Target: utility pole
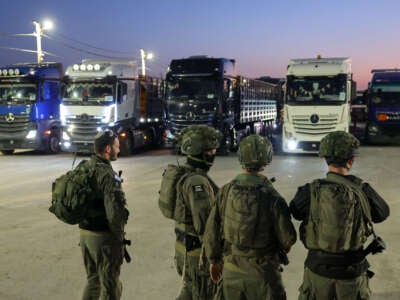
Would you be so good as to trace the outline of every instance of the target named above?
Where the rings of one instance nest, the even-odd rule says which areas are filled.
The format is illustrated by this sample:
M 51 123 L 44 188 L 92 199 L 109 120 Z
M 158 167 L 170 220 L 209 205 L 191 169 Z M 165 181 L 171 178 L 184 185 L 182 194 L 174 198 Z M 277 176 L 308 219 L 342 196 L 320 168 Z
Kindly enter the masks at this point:
M 43 30 L 51 29 L 52 27 L 52 23 L 49 21 L 45 21 L 44 24 L 40 24 L 42 23 L 36 21 L 32 21 L 35 26 L 35 32 L 32 34 L 36 37 L 37 49 L 37 62 L 39 65 L 42 64 L 44 56 L 44 52 L 42 51 L 41 38 L 43 34 Z
M 151 53 L 146 53 L 144 49 L 142 47 L 140 50 L 141 58 L 141 62 L 142 76 L 145 76 L 146 74 L 146 68 L 145 63 L 146 65 L 146 60 L 149 59 L 149 60 L 153 58 L 153 54 Z

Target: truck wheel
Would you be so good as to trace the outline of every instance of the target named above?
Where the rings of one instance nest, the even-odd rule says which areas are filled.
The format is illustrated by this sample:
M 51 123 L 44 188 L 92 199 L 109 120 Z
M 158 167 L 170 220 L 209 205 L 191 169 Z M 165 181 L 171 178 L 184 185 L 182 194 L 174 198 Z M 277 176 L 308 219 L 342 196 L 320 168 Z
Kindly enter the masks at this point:
M 124 139 L 120 140 L 120 156 L 128 156 L 131 154 L 132 154 L 133 143 L 132 138 L 130 135 L 127 135 Z
M 10 149 L 8 150 L 1 150 L 1 153 L 4 155 L 10 155 L 14 153 L 14 149 Z
M 53 134 L 49 136 L 49 138 L 46 152 L 49 154 L 55 154 L 60 152 L 60 139 L 58 135 L 57 134 Z

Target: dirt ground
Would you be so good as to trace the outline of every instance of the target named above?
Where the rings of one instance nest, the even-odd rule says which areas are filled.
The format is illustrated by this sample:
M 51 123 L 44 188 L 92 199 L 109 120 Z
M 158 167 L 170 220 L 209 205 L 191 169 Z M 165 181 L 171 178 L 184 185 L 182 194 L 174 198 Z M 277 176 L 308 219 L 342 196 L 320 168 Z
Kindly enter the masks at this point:
M 62 223 L 49 213 L 51 181 L 71 167 L 72 159 L 70 154 L 50 155 L 40 155 L 30 152 L 22 152 L 12 156 L 0 156 L 0 300 L 63 300 L 80 299 L 85 282 L 85 275 L 80 250 L 78 246 L 79 236 L 77 226 L 70 226 Z M 131 215 L 126 229 L 128 238 L 134 243 L 129 249 L 133 258 L 132 263 L 123 265 L 121 277 L 124 287 L 122 299 L 174 299 L 180 287 L 180 279 L 176 273 L 173 262 L 173 247 L 174 241 L 173 222 L 162 217 L 157 205 L 157 193 L 159 188 L 162 170 L 169 163 L 176 162 L 176 157 L 171 155 L 165 150 L 140 153 L 127 158 L 121 158 L 113 164 L 115 170 L 123 170 L 124 186 Z M 362 147 L 352 171 L 374 186 L 390 205 L 391 215 L 386 222 L 376 225 L 376 231 L 387 241 L 388 249 L 385 253 L 369 257 L 371 268 L 376 274 L 370 282 L 374 300 L 400 300 L 400 230 L 400 202 L 399 198 L 400 152 L 398 147 Z M 275 156 L 271 165 L 265 172 L 266 176 L 276 177 L 275 187 L 289 202 L 295 194 L 297 187 L 314 178 L 323 177 L 326 171 L 323 161 L 315 156 Z M 301 242 L 297 242 L 289 255 L 290 263 L 282 273 L 289 300 L 297 299 L 297 290 L 301 282 L 304 259 L 306 252 Z M 232 155 L 228 157 L 218 157 L 210 174 L 220 186 L 224 184 L 240 171 L 236 156 Z

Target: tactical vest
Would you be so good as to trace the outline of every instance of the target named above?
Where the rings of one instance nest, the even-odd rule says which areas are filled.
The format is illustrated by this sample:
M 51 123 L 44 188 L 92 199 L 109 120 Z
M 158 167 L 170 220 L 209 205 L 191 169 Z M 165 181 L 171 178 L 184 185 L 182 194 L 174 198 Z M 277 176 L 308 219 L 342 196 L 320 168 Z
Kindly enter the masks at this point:
M 358 250 L 362 247 L 367 238 L 371 233 L 364 212 L 370 216 L 370 207 L 368 201 L 361 187 L 362 182 L 359 178 L 355 183 L 339 175 L 330 172 L 325 180 L 314 180 L 310 185 L 310 191 L 311 195 L 309 216 L 307 222 L 301 225 L 300 233 L 300 237 L 307 249 L 316 249 L 334 253 L 339 253 Z
M 255 249 L 260 248 L 265 248 L 271 241 L 270 233 L 272 229 L 271 204 L 271 195 L 270 190 L 273 186 L 266 178 L 264 183 L 258 185 L 242 183 L 236 180 L 232 181 L 227 188 L 222 200 L 224 207 L 223 229 L 224 239 L 235 246 Z

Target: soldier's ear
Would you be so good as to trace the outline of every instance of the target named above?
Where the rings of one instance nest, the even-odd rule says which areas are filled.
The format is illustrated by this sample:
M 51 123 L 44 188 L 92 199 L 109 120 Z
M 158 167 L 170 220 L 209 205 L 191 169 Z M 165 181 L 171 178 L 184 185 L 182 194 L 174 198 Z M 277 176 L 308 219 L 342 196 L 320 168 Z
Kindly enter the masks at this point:
M 347 160 L 346 167 L 347 165 L 349 170 L 352 166 L 354 162 L 354 156 L 351 157 Z
M 104 153 L 107 154 L 111 153 L 111 146 L 110 145 L 106 145 L 105 150 L 104 148 Z

